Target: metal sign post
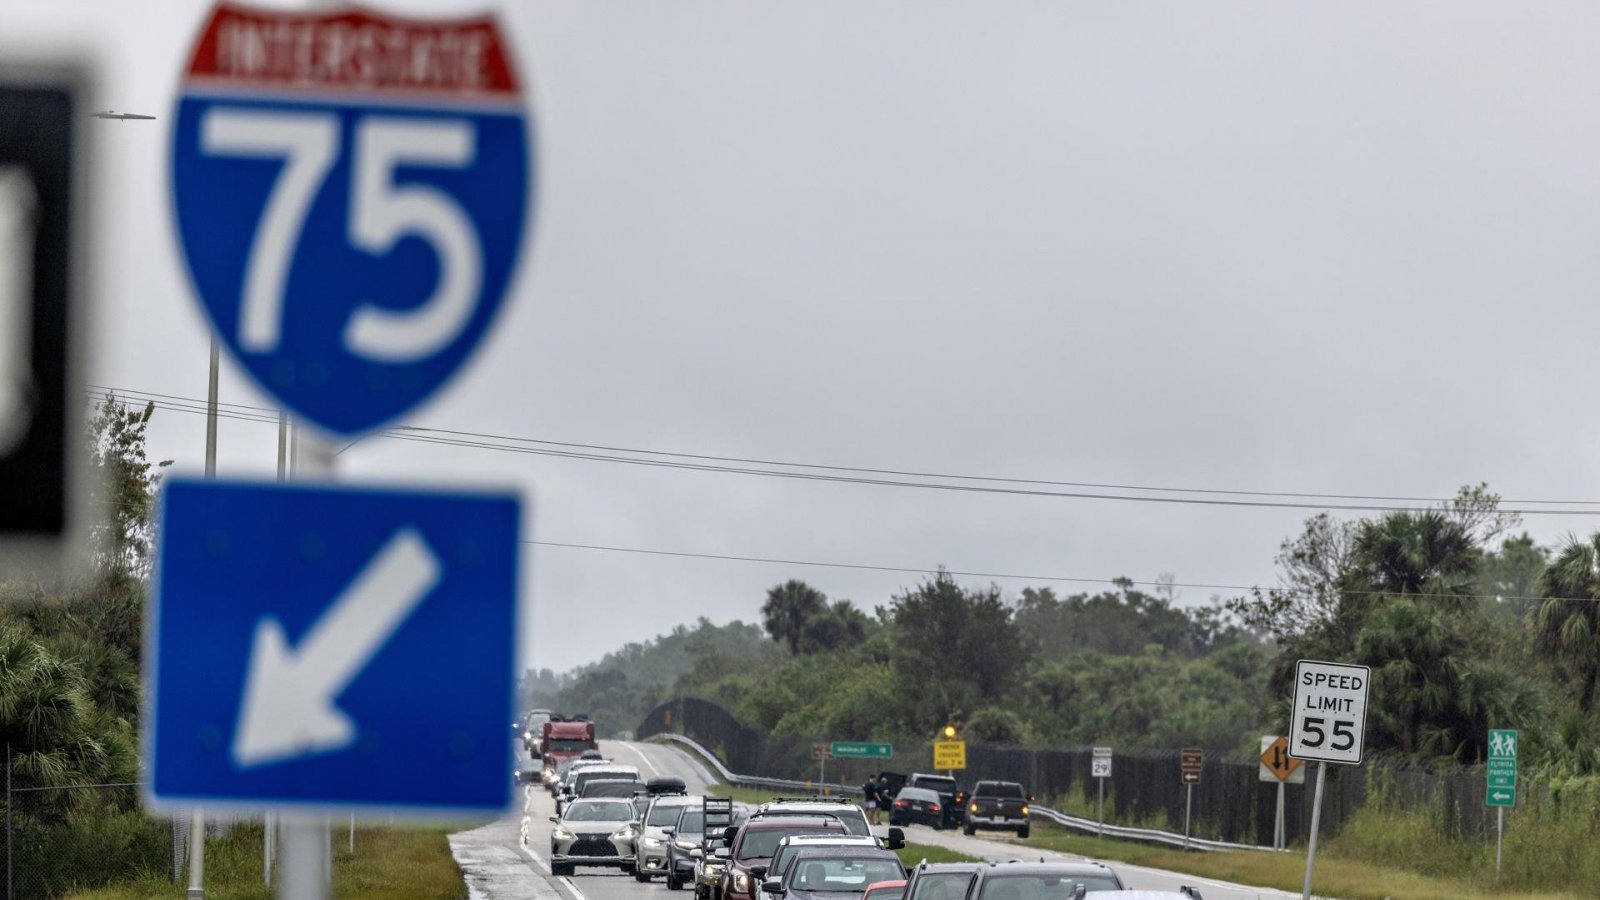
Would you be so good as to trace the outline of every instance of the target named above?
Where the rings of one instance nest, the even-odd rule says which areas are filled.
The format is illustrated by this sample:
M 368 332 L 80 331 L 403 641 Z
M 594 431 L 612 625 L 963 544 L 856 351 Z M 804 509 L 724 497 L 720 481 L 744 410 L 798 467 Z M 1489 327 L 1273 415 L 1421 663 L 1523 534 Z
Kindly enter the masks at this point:
M 1191 832 L 1192 793 L 1194 785 L 1200 782 L 1203 765 L 1203 751 L 1199 749 L 1183 749 L 1180 755 L 1180 763 L 1181 781 L 1186 787 L 1185 821 L 1184 828 L 1184 850 L 1189 849 Z
M 1274 841 L 1274 850 L 1286 850 L 1285 803 L 1285 783 L 1280 781 L 1276 786 L 1276 803 Z
M 1517 789 L 1518 732 L 1513 729 L 1493 729 L 1489 731 L 1488 750 L 1488 765 L 1485 800 L 1486 804 L 1497 808 L 1496 871 L 1496 880 L 1500 878 L 1503 844 L 1504 810 L 1515 805 Z
M 1103 837 L 1104 827 L 1104 807 L 1105 785 L 1106 780 L 1110 778 L 1112 773 L 1112 747 L 1094 747 L 1092 750 L 1091 775 L 1097 780 L 1099 797 L 1097 809 L 1097 837 Z
M 1371 682 L 1370 667 L 1299 659 L 1296 666 L 1295 689 L 1289 743 L 1289 756 L 1319 762 L 1302 900 L 1310 900 L 1327 763 L 1358 765 L 1362 762 L 1367 701 Z
M 1305 779 L 1305 766 L 1301 760 L 1288 756 L 1288 738 L 1278 735 L 1265 735 L 1261 737 L 1258 776 L 1259 780 L 1276 785 L 1276 806 L 1273 836 L 1273 850 L 1286 850 L 1285 791 L 1284 785 L 1288 783 L 1303 784 Z

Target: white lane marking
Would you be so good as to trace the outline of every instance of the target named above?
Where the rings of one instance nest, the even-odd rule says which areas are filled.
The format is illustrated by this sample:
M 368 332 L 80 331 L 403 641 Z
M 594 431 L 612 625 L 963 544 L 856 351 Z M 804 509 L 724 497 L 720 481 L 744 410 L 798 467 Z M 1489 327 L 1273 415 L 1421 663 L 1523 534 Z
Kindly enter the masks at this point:
M 554 877 L 552 871 L 542 858 L 537 856 L 525 843 L 519 847 L 543 874 L 551 878 L 552 882 L 564 887 L 578 900 L 589 900 L 586 896 L 568 876 Z
M 617 742 L 619 746 L 625 747 L 631 752 L 635 754 L 642 762 L 656 777 L 660 777 L 662 773 L 649 759 L 644 753 L 642 747 L 632 744 L 624 742 Z

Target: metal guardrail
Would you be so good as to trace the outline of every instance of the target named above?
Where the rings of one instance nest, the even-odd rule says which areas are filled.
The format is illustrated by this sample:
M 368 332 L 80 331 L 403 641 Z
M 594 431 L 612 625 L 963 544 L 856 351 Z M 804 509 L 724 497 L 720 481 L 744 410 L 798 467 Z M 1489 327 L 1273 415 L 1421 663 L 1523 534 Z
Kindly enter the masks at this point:
M 738 774 L 730 771 L 714 753 L 688 737 L 673 733 L 659 733 L 657 737 L 683 745 L 694 751 L 712 766 L 723 783 L 740 786 L 763 787 L 809 791 L 826 789 L 832 793 L 844 795 L 858 795 L 862 792 L 859 787 L 830 783 L 771 778 Z
M 1103 824 L 1096 821 L 1068 815 L 1050 808 L 1033 805 L 1031 809 L 1033 815 L 1045 818 L 1058 824 L 1092 833 L 1102 833 L 1116 838 L 1155 842 L 1181 848 L 1209 850 L 1251 850 L 1269 852 L 1287 852 L 1257 845 L 1211 840 L 1193 837 L 1186 838 L 1180 834 L 1152 829 Z
M 1154 842 L 1176 847 L 1211 851 L 1228 850 L 1249 850 L 1265 852 L 1287 852 L 1257 845 L 1203 839 L 1155 829 L 1121 826 L 1073 816 L 1036 804 L 1031 807 L 1032 814 L 1063 826 L 1122 839 Z M 825 787 L 839 794 L 860 794 L 859 788 L 848 786 L 744 775 L 731 772 L 711 751 L 686 736 L 670 733 L 662 733 L 656 736 L 688 747 L 709 763 L 723 783 L 734 785 L 809 790 Z

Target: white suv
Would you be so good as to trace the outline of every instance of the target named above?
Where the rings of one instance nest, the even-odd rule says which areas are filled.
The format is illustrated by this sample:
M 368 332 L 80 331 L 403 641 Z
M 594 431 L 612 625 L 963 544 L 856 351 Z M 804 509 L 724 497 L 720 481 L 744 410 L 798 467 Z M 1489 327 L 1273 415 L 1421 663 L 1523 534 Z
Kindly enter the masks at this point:
M 840 820 L 850 834 L 871 836 L 872 832 L 862 809 L 854 803 L 830 800 L 803 798 L 778 798 L 758 806 L 757 814 L 773 814 L 782 813 L 793 814 L 830 815 Z

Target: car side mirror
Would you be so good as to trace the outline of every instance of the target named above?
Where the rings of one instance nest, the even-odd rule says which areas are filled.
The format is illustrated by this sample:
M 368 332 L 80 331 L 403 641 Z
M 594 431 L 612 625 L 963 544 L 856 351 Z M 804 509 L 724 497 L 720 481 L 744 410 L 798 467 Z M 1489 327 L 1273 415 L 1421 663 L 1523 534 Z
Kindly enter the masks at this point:
M 722 860 L 727 860 L 731 858 L 731 850 L 726 847 L 720 847 L 713 850 L 712 855 L 714 858 Z
M 559 816 L 552 815 L 548 817 L 549 821 L 553 823 L 558 823 L 561 821 Z
M 779 895 L 786 893 L 781 880 L 775 878 L 767 880 L 762 883 L 762 890 L 768 894 Z
M 696 860 L 700 860 L 704 858 L 704 851 L 699 848 L 692 848 L 688 853 L 689 857 Z
M 732 844 L 735 838 L 737 830 L 734 826 L 729 826 L 724 829 L 723 836 L 723 840 L 730 845 Z
M 892 850 L 898 850 L 904 848 L 906 844 L 903 829 L 895 826 L 890 826 L 887 831 L 886 848 Z
M 752 866 L 749 871 L 753 879 L 763 879 L 767 873 L 769 867 L 765 866 Z
M 1074 886 L 1072 896 L 1073 900 L 1084 900 L 1087 893 L 1087 884 L 1080 882 Z
M 669 837 L 674 835 L 676 832 L 676 827 L 669 826 L 662 828 L 662 832 L 664 835 Z

